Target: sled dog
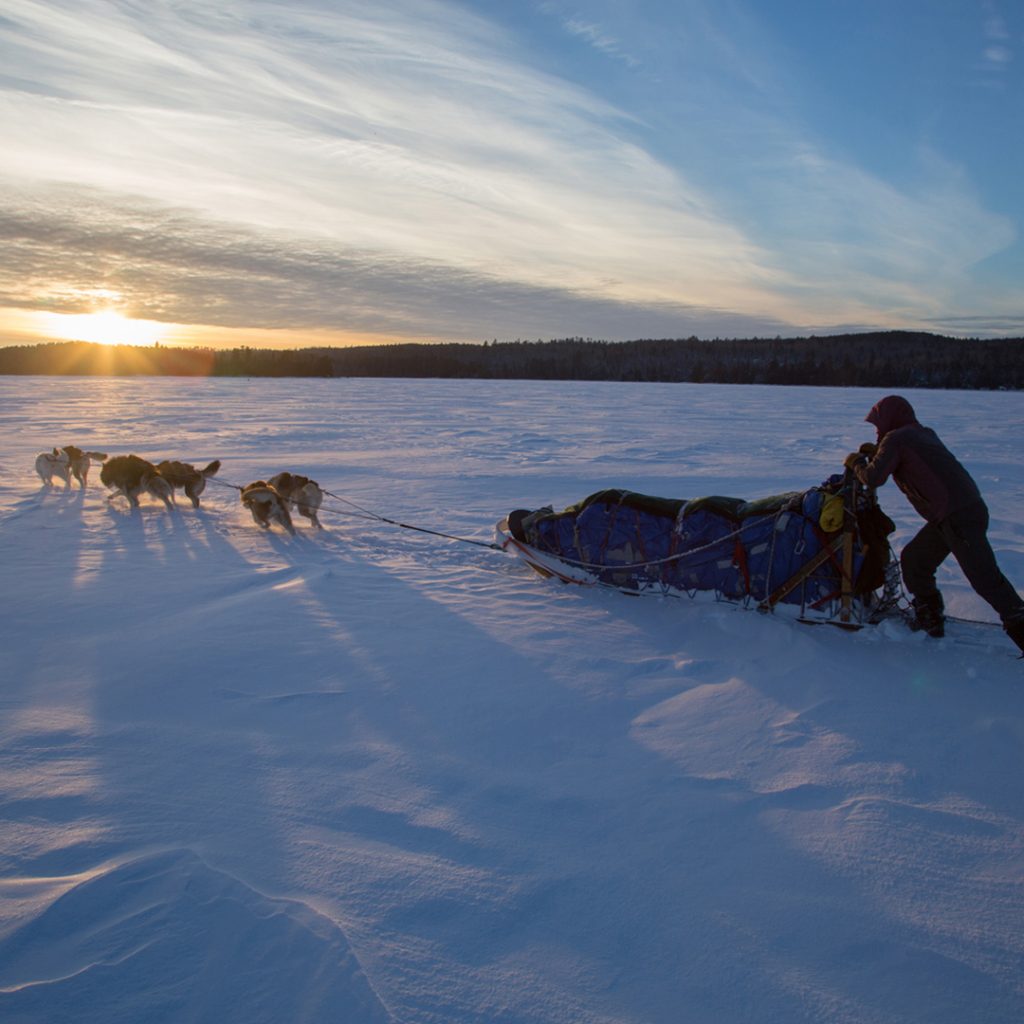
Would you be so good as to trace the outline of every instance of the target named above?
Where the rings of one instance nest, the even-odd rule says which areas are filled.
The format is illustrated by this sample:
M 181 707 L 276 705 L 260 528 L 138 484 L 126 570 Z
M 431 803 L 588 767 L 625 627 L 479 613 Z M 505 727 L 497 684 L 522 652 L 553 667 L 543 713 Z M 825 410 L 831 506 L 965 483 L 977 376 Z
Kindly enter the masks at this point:
M 259 479 L 247 485 L 241 491 L 240 500 L 250 511 L 255 522 L 263 528 L 269 528 L 272 521 L 276 521 L 291 534 L 295 533 L 287 503 L 272 485 Z
M 221 464 L 219 460 L 215 460 L 202 469 L 197 469 L 190 464 L 178 461 L 163 460 L 157 465 L 157 469 L 162 477 L 170 483 L 173 488 L 181 488 L 190 499 L 194 508 L 199 508 L 199 499 L 205 488 L 207 479 L 215 475 L 218 471 Z
M 38 455 L 35 462 L 35 468 L 44 486 L 51 486 L 53 482 L 53 477 L 56 476 L 63 480 L 66 487 L 70 486 L 70 461 L 65 451 L 59 451 L 56 447 L 50 452 L 43 452 Z
M 68 456 L 71 472 L 82 488 L 86 487 L 89 470 L 93 461 L 102 462 L 107 459 L 107 454 L 95 451 L 85 451 L 73 445 L 63 446 L 62 451 Z
M 132 454 L 125 456 L 116 456 L 103 463 L 100 474 L 101 482 L 111 490 L 110 501 L 119 494 L 126 497 L 132 507 L 139 507 L 139 495 L 147 493 L 163 501 L 168 510 L 172 509 L 173 495 L 173 487 L 159 472 L 156 466 L 146 460 Z
M 323 492 L 317 482 L 307 477 L 286 472 L 281 472 L 269 478 L 268 483 L 288 502 L 292 503 L 300 514 L 308 518 L 315 527 L 323 529 L 317 515 L 323 499 Z

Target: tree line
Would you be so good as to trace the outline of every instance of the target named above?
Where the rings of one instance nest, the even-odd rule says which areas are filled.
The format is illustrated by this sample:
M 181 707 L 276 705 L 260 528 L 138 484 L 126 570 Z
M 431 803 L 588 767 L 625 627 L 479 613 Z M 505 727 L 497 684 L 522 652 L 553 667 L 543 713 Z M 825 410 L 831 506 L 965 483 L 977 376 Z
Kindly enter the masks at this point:
M 513 342 L 397 344 L 361 347 L 273 350 L 244 347 L 229 349 L 124 346 L 69 341 L 0 348 L 0 374 L 43 374 L 116 376 L 381 377 L 639 381 L 848 386 L 885 388 L 1024 389 L 1024 338 L 961 339 L 920 332 L 891 331 L 789 338 L 712 339 L 643 339 L 616 343 L 582 338 Z

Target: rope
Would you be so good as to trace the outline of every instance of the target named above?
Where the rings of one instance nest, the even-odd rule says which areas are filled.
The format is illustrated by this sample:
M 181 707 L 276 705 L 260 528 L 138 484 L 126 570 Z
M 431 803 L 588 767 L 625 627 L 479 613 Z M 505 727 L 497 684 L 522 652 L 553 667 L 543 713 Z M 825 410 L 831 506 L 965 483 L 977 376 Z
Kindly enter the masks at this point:
M 391 525 L 406 529 L 494 550 L 503 550 L 502 546 L 494 542 L 487 542 L 455 535 L 398 521 L 373 512 L 344 497 L 324 489 L 324 494 L 348 504 L 357 509 L 363 518 L 368 518 Z
M 383 516 L 366 509 L 354 502 L 327 490 L 323 490 L 324 495 L 334 498 L 352 506 L 356 511 L 321 506 L 321 510 L 383 523 L 456 541 L 499 551 L 504 550 L 503 546 L 493 542 L 487 542 L 458 536 L 428 528 L 405 523 Z M 241 492 L 245 488 L 222 479 L 212 478 L 208 481 Z M 290 498 L 286 500 L 292 505 L 297 507 L 300 503 Z
M 997 627 L 1001 629 L 1003 628 L 1001 623 L 995 622 L 988 620 L 979 620 L 947 615 L 945 620 L 965 624 L 970 624 Z
M 229 488 L 242 492 L 243 488 L 237 485 L 228 482 L 222 479 L 215 477 L 209 478 L 206 483 Z

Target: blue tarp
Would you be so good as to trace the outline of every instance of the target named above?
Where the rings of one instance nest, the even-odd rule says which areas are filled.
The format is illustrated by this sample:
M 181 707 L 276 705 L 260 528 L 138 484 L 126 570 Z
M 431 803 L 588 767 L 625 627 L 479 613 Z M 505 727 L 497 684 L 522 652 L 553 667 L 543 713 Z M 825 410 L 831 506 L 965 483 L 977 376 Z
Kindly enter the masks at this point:
M 821 515 L 826 500 L 841 489 L 843 476 L 837 476 L 812 489 L 753 502 L 732 498 L 714 497 L 688 501 L 659 498 L 616 489 L 601 491 L 559 513 L 546 509 L 524 515 L 520 528 L 527 544 L 591 571 L 600 582 L 631 590 L 657 585 L 690 592 L 712 591 L 726 598 L 763 600 L 795 574 L 839 535 L 822 527 Z M 813 606 L 838 596 L 842 585 L 840 554 L 828 558 L 782 601 Z M 853 578 L 858 579 L 865 553 L 855 531 Z

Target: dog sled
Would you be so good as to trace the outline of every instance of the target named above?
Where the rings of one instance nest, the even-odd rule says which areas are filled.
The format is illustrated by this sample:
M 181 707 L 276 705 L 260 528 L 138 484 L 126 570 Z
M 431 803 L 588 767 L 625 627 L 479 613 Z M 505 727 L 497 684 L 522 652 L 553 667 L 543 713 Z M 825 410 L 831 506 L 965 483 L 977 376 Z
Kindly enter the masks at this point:
M 503 549 L 517 555 L 541 575 L 573 584 L 609 587 L 625 593 L 696 598 L 701 594 L 768 612 L 785 607 L 807 622 L 833 624 L 854 629 L 895 613 L 900 590 L 899 571 L 887 539 L 895 527 L 878 505 L 874 491 L 863 487 L 849 471 L 802 492 L 790 492 L 752 501 L 715 495 L 689 500 L 657 497 L 618 489 L 602 490 L 559 512 L 548 506 L 534 510 L 517 509 L 496 525 L 496 540 Z

